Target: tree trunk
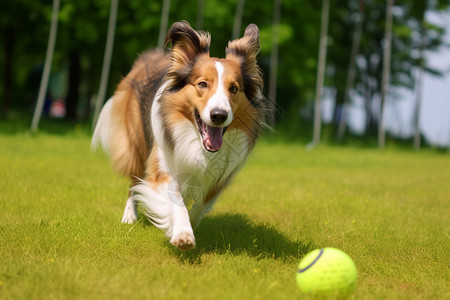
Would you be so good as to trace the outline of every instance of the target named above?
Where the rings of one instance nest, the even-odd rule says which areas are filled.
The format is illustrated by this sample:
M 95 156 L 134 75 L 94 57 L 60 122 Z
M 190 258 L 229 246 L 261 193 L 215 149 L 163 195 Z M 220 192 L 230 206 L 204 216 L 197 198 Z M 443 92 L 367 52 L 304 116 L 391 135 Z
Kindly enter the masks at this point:
M 447 149 L 447 151 L 450 155 L 450 133 L 449 135 Z
M 12 96 L 12 85 L 13 71 L 12 67 L 13 63 L 13 53 L 15 37 L 15 32 L 14 27 L 10 26 L 5 29 L 4 42 L 4 59 L 5 63 L 4 66 L 3 91 L 2 116 L 6 118 L 9 110 Z
M 385 148 L 385 131 L 383 125 L 383 117 L 384 105 L 389 84 L 390 72 L 391 43 L 392 35 L 392 7 L 395 0 L 387 0 L 386 15 L 385 35 L 384 42 L 383 64 L 382 79 L 382 83 L 381 100 L 379 116 L 378 131 L 378 144 L 379 148 Z
M 344 94 L 344 100 L 340 112 L 340 116 L 338 128 L 336 137 L 339 142 L 341 142 L 344 136 L 346 128 L 348 109 L 349 96 L 350 92 L 353 88 L 355 76 L 356 71 L 355 60 L 360 48 L 363 24 L 364 12 L 364 1 L 360 1 L 357 24 L 356 22 L 353 38 L 352 48 L 351 52 L 349 66 Z
M 197 18 L 196 21 L 196 30 L 200 30 L 203 29 L 204 13 L 204 0 L 198 0 Z
M 232 40 L 233 40 L 239 37 L 240 35 L 242 20 L 245 2 L 245 0 L 238 0 L 234 21 L 232 36 Z
M 322 3 L 321 26 L 320 33 L 320 39 L 318 61 L 317 77 L 316 81 L 315 100 L 314 128 L 313 131 L 313 140 L 310 146 L 313 147 L 317 146 L 320 142 L 321 128 L 321 101 L 322 91 L 324 79 L 326 58 L 327 46 L 328 27 L 329 13 L 329 0 L 323 0 Z
M 69 79 L 68 91 L 66 99 L 66 119 L 71 120 L 77 120 L 77 112 L 79 100 L 79 88 L 81 80 L 81 72 L 80 55 L 77 50 L 71 50 L 69 56 Z
M 425 44 L 426 33 L 426 29 L 424 25 L 425 20 L 425 16 L 426 8 L 423 12 L 422 18 L 420 26 L 420 62 L 417 81 L 416 100 L 414 111 L 414 126 L 415 130 L 414 139 L 414 147 L 416 150 L 420 149 L 421 145 L 420 120 L 420 112 L 422 101 L 423 91 L 422 87 L 423 83 L 423 75 L 425 67 L 425 62 L 424 53 L 426 45 Z
M 31 131 L 33 132 L 37 131 L 43 108 L 46 94 L 47 94 L 48 85 L 48 81 L 50 76 L 51 67 L 57 34 L 59 9 L 60 5 L 60 0 L 53 0 L 52 9 L 52 16 L 49 35 L 49 40 L 47 46 L 44 68 L 42 74 L 35 110 L 33 116 L 31 127 Z
M 365 126 L 366 126 L 365 130 L 366 134 L 372 135 L 373 129 L 373 125 L 372 120 L 373 116 L 371 106 L 372 108 L 372 104 L 373 94 L 370 88 L 367 83 L 365 94 L 365 99 L 364 104 L 366 116 L 366 122 Z
M 268 90 L 269 98 L 272 103 L 273 107 L 272 114 L 269 118 L 269 123 L 271 126 L 275 126 L 276 100 L 277 79 L 278 67 L 279 48 L 278 46 L 278 30 L 280 22 L 281 4 L 282 0 L 274 0 L 274 10 L 272 28 L 272 45 L 270 61 L 269 87 Z
M 116 22 L 118 7 L 118 0 L 112 0 L 110 6 L 110 11 L 109 15 L 107 36 L 103 61 L 101 77 L 100 84 L 94 111 L 93 124 L 92 128 L 95 128 L 100 111 L 105 99 L 107 88 L 109 75 L 115 35 Z M 88 104 L 90 106 L 90 98 L 89 100 Z
M 87 96 L 86 103 L 83 114 L 82 119 L 85 120 L 90 120 L 92 111 L 92 108 L 95 107 L 95 99 L 94 101 L 95 88 L 93 83 L 95 82 L 94 76 L 94 72 L 90 71 L 92 72 L 85 73 L 84 78 L 85 76 L 87 80 L 86 87 L 86 94 Z
M 424 64 L 424 46 L 422 42 L 420 53 L 420 63 L 419 72 L 418 76 L 417 81 L 416 101 L 414 111 L 414 126 L 415 130 L 414 141 L 414 149 L 419 150 L 421 146 L 420 120 L 420 112 L 422 100 L 422 86 L 423 82 Z M 424 34 L 422 31 L 422 41 L 425 39 Z
M 158 44 L 157 48 L 163 49 L 164 47 L 164 43 L 166 36 L 167 31 L 168 21 L 170 10 L 170 4 L 171 0 L 163 0 L 163 5 L 161 13 L 161 18 L 159 32 Z

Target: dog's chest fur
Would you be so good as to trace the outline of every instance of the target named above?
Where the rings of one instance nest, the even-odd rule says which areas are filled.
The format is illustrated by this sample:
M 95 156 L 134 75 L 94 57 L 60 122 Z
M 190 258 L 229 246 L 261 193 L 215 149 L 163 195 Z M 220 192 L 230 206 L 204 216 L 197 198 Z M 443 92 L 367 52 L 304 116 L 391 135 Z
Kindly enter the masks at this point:
M 248 154 L 248 142 L 246 134 L 242 130 L 233 129 L 226 132 L 223 138 L 223 144 L 221 148 L 218 152 L 212 153 L 205 151 L 202 146 L 196 129 L 194 125 L 188 121 L 177 124 L 174 131 L 175 141 L 175 147 L 172 155 L 164 155 L 165 164 L 169 172 L 176 180 L 181 193 L 185 202 L 205 200 L 211 191 L 220 186 L 222 182 L 227 181 L 241 168 L 245 161 Z
M 186 119 L 177 123 L 171 130 L 171 134 L 173 141 L 173 145 L 166 140 L 163 129 L 166 124 L 163 124 L 160 114 L 160 103 L 162 91 L 165 87 L 164 84 L 157 93 L 151 112 L 152 129 L 156 144 L 159 148 L 158 157 L 161 170 L 167 173 L 173 178 L 174 182 L 169 183 L 169 190 L 181 192 L 185 202 L 194 201 L 204 201 L 213 190 L 217 188 L 225 181 L 229 180 L 243 165 L 249 152 L 249 143 L 247 135 L 244 131 L 236 129 L 227 130 L 223 137 L 223 144 L 220 150 L 214 153 L 207 152 L 202 146 L 201 139 L 195 124 Z

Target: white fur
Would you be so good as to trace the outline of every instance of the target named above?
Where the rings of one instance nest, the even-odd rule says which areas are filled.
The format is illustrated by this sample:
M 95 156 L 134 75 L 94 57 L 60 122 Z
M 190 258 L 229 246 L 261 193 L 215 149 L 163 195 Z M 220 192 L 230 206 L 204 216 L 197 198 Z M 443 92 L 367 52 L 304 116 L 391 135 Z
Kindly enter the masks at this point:
M 193 234 L 193 230 L 190 224 L 189 215 L 182 198 L 178 191 L 178 184 L 174 180 L 175 188 L 171 187 L 165 183 L 155 187 L 150 186 L 147 182 L 142 181 L 141 183 L 131 188 L 134 201 L 139 204 L 150 221 L 157 227 L 164 231 L 172 244 L 180 248 L 192 248 L 195 244 L 195 239 Z M 164 158 L 164 153 L 170 151 L 167 146 L 163 133 L 163 124 L 159 113 L 161 104 L 160 103 L 161 96 L 168 84 L 168 81 L 160 87 L 155 96 L 150 115 L 153 133 L 157 144 L 159 148 L 158 157 L 159 155 L 159 167 L 166 173 L 171 174 L 167 162 Z
M 180 194 L 173 191 L 169 191 L 168 186 L 166 183 L 160 185 L 157 189 L 153 188 L 146 182 L 142 181 L 141 183 L 131 188 L 133 195 L 133 199 L 142 207 L 147 218 L 157 227 L 164 231 L 165 235 L 169 238 L 172 244 L 180 248 L 192 248 L 195 244 L 195 239 L 190 222 L 189 215 Z
M 162 192 L 164 187 L 162 187 L 158 190 L 154 190 L 147 182 L 141 180 L 141 183 L 135 186 L 130 189 L 133 195 L 133 200 L 139 205 L 143 208 L 144 213 L 154 225 L 164 231 L 167 237 L 171 237 L 172 231 L 172 214 L 171 216 L 173 202 L 172 204 L 167 197 L 167 193 Z
M 175 197 L 158 198 L 159 205 L 145 205 L 144 209 L 148 210 L 149 215 L 154 217 L 149 219 L 154 221 L 156 226 L 164 225 L 160 228 L 171 233 L 170 227 L 175 232 L 181 231 L 175 221 L 170 220 L 172 213 L 165 211 L 175 209 L 172 205 L 167 204 L 163 205 L 163 201 L 170 202 L 182 202 L 185 208 L 187 203 L 193 202 L 189 212 L 190 222 L 193 227 L 197 226 L 204 214 L 211 209 L 215 199 L 210 200 L 205 207 L 203 202 L 208 193 L 213 187 L 234 174 L 243 166 L 248 153 L 247 135 L 242 131 L 235 129 L 225 133 L 223 146 L 217 153 L 209 153 L 203 149 L 198 131 L 192 123 L 187 120 L 177 124 L 174 129 L 175 147 L 173 152 L 165 152 L 160 148 L 158 155 L 161 168 L 173 177 L 171 187 L 167 186 L 161 187 L 168 194 L 177 195 L 178 191 L 181 193 L 180 198 Z M 139 194 L 137 201 L 143 203 L 141 189 L 132 188 L 132 191 Z M 149 197 L 152 193 L 146 193 L 145 199 Z M 186 229 L 184 222 L 182 227 Z
M 157 227 L 163 230 L 172 244 L 182 248 L 188 248 L 196 244 L 192 228 L 196 226 L 204 214 L 212 208 L 215 198 L 210 201 L 204 207 L 204 201 L 208 193 L 212 188 L 238 171 L 244 163 L 248 153 L 248 143 L 246 134 L 242 131 L 236 129 L 227 131 L 221 149 L 215 153 L 210 153 L 203 149 L 200 135 L 195 125 L 187 120 L 177 123 L 173 129 L 173 137 L 175 141 L 175 146 L 172 152 L 168 147 L 163 134 L 163 123 L 159 112 L 161 95 L 167 85 L 163 85 L 155 97 L 151 112 L 152 129 L 155 137 L 155 141 L 159 148 L 158 155 L 160 169 L 171 176 L 170 184 L 164 183 L 154 187 L 143 181 L 139 184 L 131 188 L 133 200 L 140 205 L 151 222 Z M 192 204 L 188 213 L 188 206 Z
M 137 204 L 141 207 L 143 212 L 154 225 L 162 230 L 173 245 L 183 249 L 188 249 L 195 246 L 195 239 L 193 230 L 205 213 L 211 210 L 218 195 L 207 195 L 227 180 L 230 180 L 244 164 L 248 153 L 248 138 L 246 132 L 236 129 L 231 129 L 226 131 L 223 137 L 223 143 L 219 151 L 212 153 L 206 151 L 202 145 L 202 138 L 195 124 L 186 119 L 175 124 L 172 131 L 175 146 L 172 150 L 164 134 L 165 124 L 160 116 L 161 104 L 161 97 L 170 81 L 163 84 L 158 90 L 154 98 L 149 114 L 154 141 L 158 148 L 159 170 L 169 175 L 170 181 L 157 184 L 142 180 L 130 189 L 130 196 L 127 201 L 123 215 L 122 222 L 131 224 L 137 221 Z M 212 109 L 223 109 L 229 114 L 223 126 L 227 126 L 233 121 L 233 114 L 227 89 L 224 85 L 224 66 L 219 62 L 215 62 L 217 73 L 217 89 L 200 114 L 203 121 L 208 125 L 213 126 L 210 116 Z M 100 143 L 106 152 L 110 153 L 111 128 L 114 126 L 111 113 L 115 97 L 111 97 L 103 107 L 94 132 L 91 146 L 94 150 Z M 212 197 L 205 205 L 206 196 Z
M 113 105 L 114 97 L 111 97 L 106 103 L 103 107 L 99 116 L 91 142 L 91 148 L 95 151 L 100 143 L 104 151 L 109 154 L 110 152 L 110 143 L 112 123 L 111 116 L 111 110 Z
M 138 219 L 138 215 L 135 202 L 133 198 L 134 197 L 129 197 L 126 204 L 124 211 L 123 217 L 121 222 L 123 223 L 130 224 L 136 223 Z
M 163 126 L 161 118 L 159 113 L 161 104 L 160 103 L 160 99 L 162 94 L 169 83 L 170 82 L 165 82 L 158 90 L 155 96 L 150 113 L 150 119 L 152 126 L 152 131 L 155 137 L 155 139 L 157 143 L 162 151 L 168 150 L 166 145 L 165 145 L 163 133 Z
M 206 106 L 200 114 L 203 121 L 210 126 L 214 126 L 214 124 L 211 120 L 210 116 L 212 109 L 221 109 L 225 110 L 228 114 L 227 119 L 221 126 L 226 127 L 232 122 L 233 118 L 233 114 L 228 96 L 227 97 L 226 89 L 224 85 L 223 77 L 224 69 L 222 63 L 216 61 L 215 65 L 217 72 L 218 83 L 216 91 L 213 95 L 208 101 Z
M 205 151 L 201 145 L 200 137 L 195 141 L 193 137 L 190 144 L 184 143 L 185 147 L 176 147 L 174 154 L 174 161 L 183 162 L 174 166 L 172 175 L 176 175 L 180 188 L 181 193 L 185 201 L 195 201 L 189 212 L 192 226 L 197 226 L 203 215 L 212 209 L 215 199 L 211 199 L 204 207 L 203 201 L 211 189 L 232 176 L 244 165 L 248 152 L 248 142 L 246 134 L 242 130 L 232 129 L 225 133 L 222 147 L 218 152 L 212 153 Z M 176 144 L 183 144 L 182 140 L 188 139 L 189 135 L 187 131 L 188 125 L 181 121 L 175 128 L 175 132 L 179 132 L 179 140 L 176 139 Z M 167 156 L 165 160 L 171 160 Z

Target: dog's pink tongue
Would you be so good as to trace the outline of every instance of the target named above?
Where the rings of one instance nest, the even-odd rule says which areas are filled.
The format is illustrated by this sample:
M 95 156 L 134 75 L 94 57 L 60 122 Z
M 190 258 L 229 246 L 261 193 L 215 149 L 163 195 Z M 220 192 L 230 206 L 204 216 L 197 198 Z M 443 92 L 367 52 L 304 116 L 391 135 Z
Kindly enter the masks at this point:
M 206 134 L 204 138 L 204 145 L 207 150 L 213 152 L 217 151 L 221 148 L 223 141 L 222 137 L 223 135 L 223 129 L 222 127 L 218 127 L 206 126 L 206 130 L 205 132 Z

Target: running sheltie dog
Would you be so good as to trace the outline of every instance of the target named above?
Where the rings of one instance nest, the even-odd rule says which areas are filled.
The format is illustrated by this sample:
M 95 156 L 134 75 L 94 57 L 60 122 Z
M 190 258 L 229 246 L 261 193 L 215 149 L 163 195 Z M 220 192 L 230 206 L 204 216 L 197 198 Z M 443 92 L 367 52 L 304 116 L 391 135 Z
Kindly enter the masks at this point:
M 114 95 L 104 106 L 95 129 L 92 142 L 93 148 L 100 142 L 111 157 L 112 163 L 117 171 L 131 178 L 131 186 L 122 221 L 130 224 L 137 221 L 137 206 L 154 225 L 164 231 L 171 244 L 181 249 L 189 249 L 195 246 L 193 230 L 203 216 L 212 206 L 219 194 L 245 162 L 264 126 L 269 104 L 262 95 L 263 83 L 262 73 L 257 64 L 257 55 L 260 49 L 258 27 L 252 24 L 247 27 L 242 38 L 229 42 L 224 59 L 209 57 L 210 37 L 209 33 L 193 30 L 187 22 L 176 22 L 169 30 L 166 40 L 166 47 L 171 44 L 170 55 L 157 50 L 145 52 L 138 58 L 129 74 L 121 81 Z

